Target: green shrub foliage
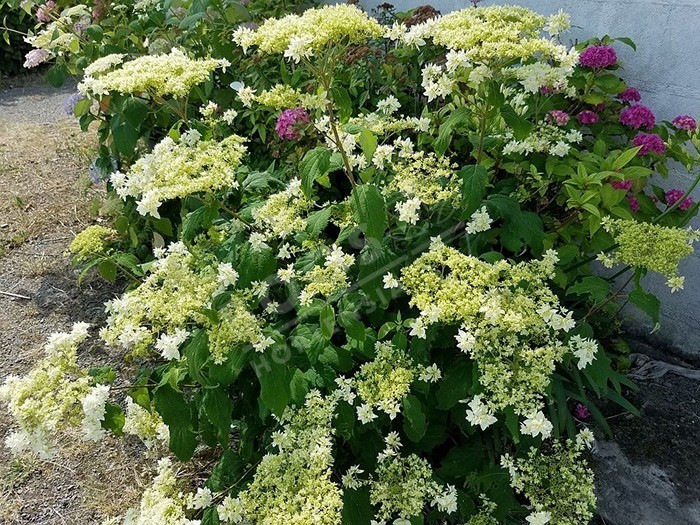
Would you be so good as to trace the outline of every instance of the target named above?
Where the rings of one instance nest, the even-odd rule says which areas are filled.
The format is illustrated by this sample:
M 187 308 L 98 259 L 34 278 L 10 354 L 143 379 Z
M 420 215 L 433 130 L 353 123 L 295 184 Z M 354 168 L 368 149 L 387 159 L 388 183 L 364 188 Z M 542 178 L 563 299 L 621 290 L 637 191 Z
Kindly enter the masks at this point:
M 97 121 L 110 193 L 123 204 L 112 227 L 94 226 L 77 236 L 70 249 L 83 272 L 96 267 L 105 278 L 128 277 L 126 293 L 107 304 L 107 321 L 98 334 L 115 351 L 142 365 L 123 399 L 109 387 L 116 377 L 108 368 L 81 372 L 74 359 L 86 327 L 50 339 L 45 360 L 25 378 L 10 378 L 1 393 L 18 423 L 7 444 L 49 455 L 55 432 L 72 425 L 82 426 L 86 439 L 98 439 L 105 431 L 138 435 L 152 451 L 169 451 L 183 463 L 199 453 L 217 458 L 207 480 L 195 490 L 178 480 L 173 458 L 160 461 L 157 479 L 122 523 L 405 524 L 587 524 L 595 509 L 592 474 L 585 461 L 594 423 L 609 431 L 597 406 L 606 399 L 636 413 L 624 395 L 634 385 L 620 373 L 615 313 L 623 296 L 658 323 L 660 302 L 642 287 L 647 271 L 663 274 L 673 292 L 684 288 L 677 263 L 692 252 L 698 233 L 685 227 L 698 210 L 686 190 L 661 191 L 652 178 L 666 175 L 670 161 L 695 171 L 699 144 L 695 120 L 687 116 L 660 123 L 618 74 L 617 47 L 634 43 L 607 37 L 567 48 L 559 37 L 571 24 L 565 13 L 544 17 L 520 7 L 477 7 L 441 16 L 427 8 L 404 14 L 384 8 L 377 20 L 351 4 L 304 9 L 292 5 L 260 22 L 265 4 L 205 1 L 181 4 L 141 2 L 108 6 L 79 35 L 65 25 L 89 11 L 86 6 L 67 8 L 32 41 L 51 54 L 53 78 L 82 73 L 75 113 L 84 127 Z M 593 273 L 596 258 L 616 272 Z

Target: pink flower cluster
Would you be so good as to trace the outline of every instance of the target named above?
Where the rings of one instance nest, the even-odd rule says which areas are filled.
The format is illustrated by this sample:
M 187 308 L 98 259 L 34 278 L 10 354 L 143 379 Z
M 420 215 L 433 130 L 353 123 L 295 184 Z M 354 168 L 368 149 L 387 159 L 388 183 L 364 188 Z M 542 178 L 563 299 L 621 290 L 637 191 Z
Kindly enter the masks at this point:
M 559 110 L 550 110 L 548 113 L 548 120 L 553 123 L 559 126 L 565 126 L 569 122 L 570 118 L 569 114 L 563 111 Z
M 50 51 L 43 49 L 33 49 L 27 53 L 25 57 L 25 61 L 22 67 L 28 68 L 32 68 L 37 66 L 45 62 L 50 56 Z
M 697 124 L 696 120 L 692 117 L 687 115 L 679 115 L 672 120 L 672 124 L 679 129 L 684 129 L 691 132 L 697 130 Z
M 585 67 L 594 68 L 606 68 L 617 63 L 618 58 L 616 52 L 613 47 L 602 45 L 597 45 L 586 48 L 580 55 L 580 64 Z
M 54 0 L 48 0 L 46 3 L 38 7 L 37 11 L 36 16 L 37 21 L 41 23 L 48 23 L 52 21 L 51 12 L 58 6 Z
M 621 181 L 615 181 L 611 182 L 611 186 L 616 189 L 628 190 L 632 187 L 633 181 L 631 180 L 623 180 Z
M 581 420 L 586 420 L 591 417 L 590 410 L 584 405 L 578 402 L 574 410 L 574 416 Z
M 637 155 L 647 155 L 651 153 L 663 154 L 666 150 L 666 144 L 660 136 L 656 134 L 639 133 L 632 141 L 633 146 L 642 146 Z
M 667 205 L 672 206 L 679 200 L 682 198 L 685 193 L 683 190 L 677 189 L 671 189 L 665 193 L 665 198 Z M 683 211 L 688 210 L 692 206 L 694 202 L 691 197 L 687 197 L 679 204 L 678 208 Z
M 279 116 L 276 123 L 275 130 L 280 139 L 293 140 L 297 140 L 300 136 L 300 127 L 310 122 L 310 118 L 308 112 L 304 109 L 300 107 L 284 110 Z
M 640 207 L 639 202 L 637 198 L 631 194 L 629 194 L 626 196 L 630 206 L 631 211 L 635 212 L 639 211 Z
M 627 88 L 626 90 L 618 94 L 617 96 L 621 101 L 626 102 L 641 102 L 641 95 L 639 91 L 635 88 Z
M 577 118 L 580 123 L 585 125 L 594 124 L 598 122 L 599 118 L 598 114 L 596 112 L 589 110 L 582 110 L 577 116 Z
M 649 129 L 653 127 L 655 123 L 655 117 L 653 112 L 646 106 L 638 104 L 624 109 L 621 113 L 619 119 L 620 123 L 630 126 L 636 129 L 643 128 Z

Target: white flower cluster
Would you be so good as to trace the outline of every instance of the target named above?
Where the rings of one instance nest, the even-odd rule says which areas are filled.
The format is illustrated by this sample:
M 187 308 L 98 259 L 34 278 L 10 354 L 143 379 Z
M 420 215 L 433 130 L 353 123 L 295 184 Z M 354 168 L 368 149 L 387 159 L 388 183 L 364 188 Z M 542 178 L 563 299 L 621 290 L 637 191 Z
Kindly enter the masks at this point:
M 110 179 L 118 195 L 123 199 L 130 197 L 137 198 L 137 211 L 142 215 L 150 215 L 159 219 L 158 209 L 163 202 L 199 193 L 239 187 L 234 170 L 240 163 L 245 151 L 242 138 L 235 135 L 230 136 L 219 142 L 200 140 L 201 136 L 196 130 L 190 130 L 182 135 L 178 144 L 172 138 L 167 137 L 157 144 L 151 153 L 146 154 L 134 163 L 127 175 L 117 171 L 112 174 Z
M 109 387 L 105 385 L 91 386 L 91 378 L 77 365 L 77 346 L 88 337 L 88 324 L 76 323 L 70 333 L 55 333 L 50 336 L 44 348 L 45 356 L 25 377 L 9 376 L 0 388 L 0 400 L 6 403 L 19 428 L 8 435 L 4 444 L 15 454 L 28 451 L 46 459 L 53 454 L 54 442 L 62 432 L 72 427 L 82 427 L 84 440 L 99 440 L 104 434 L 101 424 L 105 416 L 105 406 L 109 393 Z

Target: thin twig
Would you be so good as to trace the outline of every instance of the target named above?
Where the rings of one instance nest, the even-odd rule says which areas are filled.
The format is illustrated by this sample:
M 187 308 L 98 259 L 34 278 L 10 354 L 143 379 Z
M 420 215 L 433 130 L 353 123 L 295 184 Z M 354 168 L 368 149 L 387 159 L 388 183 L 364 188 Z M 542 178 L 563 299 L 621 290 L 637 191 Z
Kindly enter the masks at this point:
M 1 291 L 0 290 L 0 295 L 3 295 L 15 298 L 27 300 L 31 300 L 31 297 L 26 296 L 9 292 Z

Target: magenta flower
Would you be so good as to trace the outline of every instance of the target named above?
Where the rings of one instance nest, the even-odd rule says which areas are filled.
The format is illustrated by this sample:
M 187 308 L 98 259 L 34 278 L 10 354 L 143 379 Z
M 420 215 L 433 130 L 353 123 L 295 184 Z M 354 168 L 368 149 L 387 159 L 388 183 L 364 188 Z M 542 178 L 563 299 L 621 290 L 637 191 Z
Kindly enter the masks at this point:
M 666 145 L 659 135 L 655 134 L 639 133 L 633 140 L 632 142 L 634 146 L 642 146 L 637 155 L 647 155 L 651 153 L 663 154 L 666 150 Z
M 692 117 L 687 115 L 679 115 L 672 120 L 672 124 L 678 129 L 682 129 L 693 132 L 697 129 L 697 124 L 696 120 Z
M 590 410 L 584 405 L 580 403 L 577 403 L 576 408 L 575 406 L 574 413 L 575 417 L 581 420 L 587 420 L 591 415 Z
M 630 209 L 634 212 L 635 212 L 639 211 L 640 207 L 639 202 L 636 197 L 628 193 L 627 197 L 630 207 Z
M 304 125 L 310 122 L 309 114 L 301 107 L 284 110 L 279 116 L 276 123 L 275 130 L 280 139 L 297 140 L 300 136 L 300 128 Z
M 672 206 L 680 199 L 682 198 L 685 193 L 683 190 L 677 189 L 673 189 L 665 192 L 665 198 L 667 205 Z M 678 208 L 683 211 L 688 210 L 692 206 L 694 202 L 692 197 L 687 197 L 679 204 Z
M 602 45 L 597 45 L 586 48 L 580 55 L 580 64 L 585 67 L 594 68 L 606 68 L 615 64 L 618 60 L 616 52 L 613 47 Z
M 550 110 L 548 113 L 548 120 L 553 123 L 559 126 L 564 126 L 569 122 L 570 118 L 569 114 L 563 111 L 557 110 Z
M 631 180 L 623 180 L 621 181 L 613 181 L 611 184 L 612 187 L 616 189 L 629 190 L 632 186 L 633 181 Z
M 643 128 L 649 129 L 653 127 L 655 123 L 655 117 L 650 108 L 640 104 L 638 104 L 624 109 L 621 113 L 619 119 L 620 123 L 627 125 L 636 129 Z
M 589 110 L 582 110 L 577 116 L 577 118 L 580 123 L 585 125 L 594 124 L 598 122 L 599 118 L 598 114 L 593 111 Z
M 554 92 L 554 90 L 552 87 L 548 86 L 541 86 L 540 89 L 540 93 L 545 94 L 550 94 Z
M 641 101 L 641 95 L 639 91 L 635 88 L 627 88 L 626 90 L 618 94 L 617 96 L 621 101 L 626 102 L 637 102 Z

